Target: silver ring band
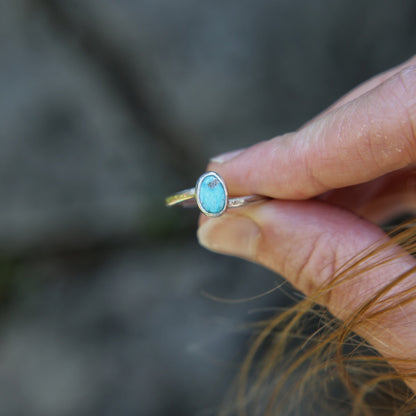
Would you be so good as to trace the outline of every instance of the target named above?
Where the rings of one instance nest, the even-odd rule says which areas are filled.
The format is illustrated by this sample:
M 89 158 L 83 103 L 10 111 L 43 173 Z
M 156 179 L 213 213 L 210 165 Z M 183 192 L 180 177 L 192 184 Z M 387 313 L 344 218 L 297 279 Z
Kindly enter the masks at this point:
M 245 206 L 252 203 L 268 200 L 269 198 L 258 195 L 253 195 L 228 198 L 228 192 L 224 181 L 218 173 L 214 172 L 207 172 L 200 177 L 197 182 L 195 187 L 178 192 L 166 198 L 166 206 L 199 207 L 202 213 L 208 216 L 215 217 L 222 215 L 228 208 L 235 208 Z

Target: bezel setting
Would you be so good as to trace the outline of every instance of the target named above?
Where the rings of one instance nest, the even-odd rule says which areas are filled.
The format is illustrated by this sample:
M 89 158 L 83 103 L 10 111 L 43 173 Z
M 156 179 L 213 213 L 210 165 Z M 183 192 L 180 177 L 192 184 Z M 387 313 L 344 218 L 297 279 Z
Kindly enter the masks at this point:
M 200 209 L 203 214 L 209 217 L 217 217 L 223 214 L 227 208 L 228 204 L 228 191 L 225 183 L 221 176 L 215 172 L 207 172 L 199 177 L 195 187 L 195 199 L 199 209 Z M 206 210 L 203 205 L 200 198 L 201 186 L 202 182 L 208 177 L 215 177 L 215 179 L 219 181 L 223 188 L 225 196 L 225 201 L 223 209 L 217 213 L 213 213 Z

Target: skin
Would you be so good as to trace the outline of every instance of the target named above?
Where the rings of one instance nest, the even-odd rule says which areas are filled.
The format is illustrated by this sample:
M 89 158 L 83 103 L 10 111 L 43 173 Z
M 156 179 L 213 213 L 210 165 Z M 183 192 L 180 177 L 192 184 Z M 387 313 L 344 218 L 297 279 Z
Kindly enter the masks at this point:
M 269 268 L 284 276 L 296 287 L 307 294 L 312 294 L 320 286 L 329 282 L 338 268 L 376 242 L 387 238 L 378 224 L 397 214 L 416 211 L 416 56 L 401 65 L 375 77 L 355 89 L 297 131 L 259 143 L 249 148 L 229 153 L 213 158 L 207 169 L 218 172 L 225 179 L 230 195 L 260 194 L 273 198 L 267 202 L 229 211 L 221 217 L 209 219 L 201 215 L 198 233 L 200 243 L 210 250 L 247 259 Z M 407 370 L 416 371 L 416 304 L 411 302 L 359 327 L 357 331 L 371 343 L 387 358 L 410 359 Z M 348 284 L 334 289 L 319 301 L 341 319 L 346 319 L 349 312 L 361 305 L 395 277 L 416 266 L 415 259 L 393 246 L 384 255 L 401 256 L 376 270 L 369 271 Z M 395 286 L 391 293 L 409 288 L 413 277 Z M 416 382 L 407 380 L 409 386 L 416 392 Z

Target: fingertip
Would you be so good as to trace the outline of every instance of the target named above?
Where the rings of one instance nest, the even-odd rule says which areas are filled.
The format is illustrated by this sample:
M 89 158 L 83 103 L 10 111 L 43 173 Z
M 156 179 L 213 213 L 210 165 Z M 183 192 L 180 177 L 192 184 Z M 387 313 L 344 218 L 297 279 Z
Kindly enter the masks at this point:
M 240 154 L 246 149 L 244 147 L 243 149 L 239 149 L 228 152 L 212 157 L 210 160 L 211 163 L 222 164 L 229 161 L 234 158 L 238 156 Z
M 252 261 L 255 257 L 257 243 L 260 236 L 260 230 L 256 223 L 248 217 L 230 214 L 226 214 L 218 218 L 212 218 L 205 221 L 199 228 L 197 234 L 199 243 L 204 247 L 212 251 L 244 258 Z
M 273 196 L 273 190 L 269 189 L 273 179 L 274 163 L 270 163 L 270 159 L 273 148 L 273 139 L 269 139 L 255 144 L 247 148 L 237 150 L 212 158 L 206 170 L 215 171 L 221 175 L 226 183 L 229 195 L 237 196 L 241 196 L 253 194 L 258 194 L 266 196 Z

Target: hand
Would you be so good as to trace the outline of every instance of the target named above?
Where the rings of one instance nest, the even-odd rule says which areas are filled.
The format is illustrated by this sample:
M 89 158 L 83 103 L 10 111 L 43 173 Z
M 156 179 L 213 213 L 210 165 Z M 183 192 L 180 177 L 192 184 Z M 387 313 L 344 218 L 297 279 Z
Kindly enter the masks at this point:
M 317 289 L 330 282 L 341 266 L 370 246 L 387 237 L 377 224 L 401 212 L 416 211 L 416 172 L 414 168 L 416 160 L 416 56 L 406 63 L 374 78 L 354 90 L 322 114 L 297 131 L 255 145 L 247 149 L 214 158 L 208 168 L 219 173 L 225 179 L 230 195 L 260 194 L 275 198 L 265 203 L 229 211 L 221 217 L 210 219 L 201 216 L 198 238 L 201 244 L 211 250 L 245 258 L 263 265 L 283 275 L 296 287 L 307 294 L 313 294 Z M 336 287 L 321 300 L 338 318 L 345 319 L 397 276 L 416 266 L 416 261 L 412 256 L 402 253 L 400 248 L 392 245 L 383 255 L 397 257 L 393 261 L 359 276 L 348 286 Z M 416 306 L 414 301 L 383 315 L 380 322 L 371 321 L 359 328 L 358 332 L 377 348 L 386 358 L 413 359 L 416 371 Z M 395 291 L 409 289 L 415 277 L 393 287 Z M 410 381 L 410 386 L 416 391 L 416 384 Z

